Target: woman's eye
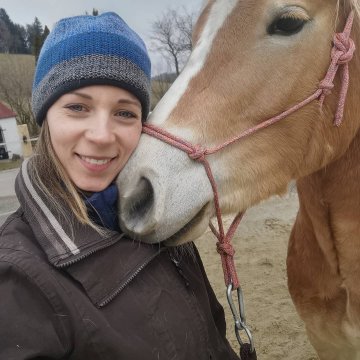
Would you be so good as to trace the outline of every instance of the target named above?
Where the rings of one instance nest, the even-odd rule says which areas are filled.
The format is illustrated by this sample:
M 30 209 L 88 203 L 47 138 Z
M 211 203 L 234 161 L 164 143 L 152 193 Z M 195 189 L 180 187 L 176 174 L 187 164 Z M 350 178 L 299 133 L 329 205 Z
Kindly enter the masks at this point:
M 128 118 L 134 118 L 137 116 L 132 112 L 124 110 L 117 112 L 116 115 L 121 117 Z
M 85 107 L 83 105 L 79 104 L 70 104 L 72 105 L 68 105 L 64 107 L 75 112 L 81 112 L 85 110 Z
M 295 34 L 301 31 L 304 26 L 306 22 L 304 19 L 295 18 L 289 17 L 283 17 L 276 20 L 270 25 L 268 29 L 268 33 L 271 35 L 277 34 L 279 35 L 283 35 L 287 36 Z

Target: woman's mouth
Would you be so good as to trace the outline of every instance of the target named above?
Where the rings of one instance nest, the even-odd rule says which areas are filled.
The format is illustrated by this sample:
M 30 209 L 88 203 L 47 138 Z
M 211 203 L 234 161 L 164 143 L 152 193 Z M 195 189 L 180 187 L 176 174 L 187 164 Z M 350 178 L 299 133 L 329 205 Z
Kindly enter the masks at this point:
M 104 158 L 84 156 L 82 155 L 76 154 L 78 157 L 83 166 L 87 169 L 91 171 L 101 171 L 105 170 L 110 166 L 112 161 L 115 158 L 113 157 Z
M 98 165 L 102 165 L 106 164 L 111 161 L 111 158 L 102 159 L 98 159 L 82 156 L 80 156 L 82 160 L 90 164 Z

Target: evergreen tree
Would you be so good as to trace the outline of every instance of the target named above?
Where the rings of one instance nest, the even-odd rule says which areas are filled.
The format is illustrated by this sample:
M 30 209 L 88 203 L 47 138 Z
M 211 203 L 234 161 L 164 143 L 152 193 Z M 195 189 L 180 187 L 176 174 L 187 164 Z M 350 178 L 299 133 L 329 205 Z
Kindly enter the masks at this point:
M 92 13 L 93 16 L 98 16 L 99 15 L 99 11 L 97 9 L 93 8 Z M 89 15 L 89 12 L 87 11 L 85 11 L 85 15 Z
M 26 31 L 24 26 L 18 24 L 14 24 L 13 30 L 16 34 L 13 38 L 13 45 L 14 53 L 25 54 L 29 53 L 29 52 L 26 45 Z
M 1 8 L 0 9 L 0 20 L 1 18 L 8 27 L 9 27 L 9 26 L 12 22 L 9 17 L 5 9 Z
M 48 28 L 46 24 L 43 31 L 42 41 L 42 45 L 43 44 L 50 32 L 49 28 Z
M 9 17 L 5 9 L 0 8 L 0 52 L 15 53 L 28 53 L 26 45 L 25 36 L 26 32 L 24 27 L 20 25 L 13 23 Z
M 40 22 L 38 18 L 36 16 L 34 20 L 33 24 L 27 25 L 27 38 L 28 48 L 30 49 L 30 53 L 34 55 L 35 57 L 35 61 L 37 61 L 43 41 L 43 35 L 44 31 Z
M 6 24 L 4 20 L 0 18 L 0 53 L 8 53 L 10 52 L 11 40 L 11 35 Z

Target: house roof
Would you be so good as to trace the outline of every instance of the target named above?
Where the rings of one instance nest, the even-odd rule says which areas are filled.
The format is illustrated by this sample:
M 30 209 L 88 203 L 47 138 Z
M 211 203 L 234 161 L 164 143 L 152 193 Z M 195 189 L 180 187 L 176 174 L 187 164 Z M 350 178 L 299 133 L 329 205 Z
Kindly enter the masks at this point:
M 2 103 L 0 101 L 0 119 L 5 119 L 14 117 L 18 114 L 15 113 L 10 109 Z

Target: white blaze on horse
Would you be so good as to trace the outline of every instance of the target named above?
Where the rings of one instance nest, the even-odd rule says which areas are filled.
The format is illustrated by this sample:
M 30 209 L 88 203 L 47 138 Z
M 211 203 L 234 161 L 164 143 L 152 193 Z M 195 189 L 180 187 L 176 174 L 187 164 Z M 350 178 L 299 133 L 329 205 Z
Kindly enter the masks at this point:
M 212 148 L 301 102 L 322 87 L 325 96 L 322 106 L 315 100 L 276 123 L 226 147 L 221 151 L 207 156 L 218 190 L 220 209 L 225 213 L 240 212 L 274 194 L 283 194 L 291 180 L 296 179 L 300 203 L 300 208 L 290 239 L 287 264 L 289 289 L 298 312 L 305 323 L 309 338 L 322 360 L 350 360 L 360 359 L 360 132 L 360 56 L 359 0 L 209 0 L 205 5 L 194 30 L 194 48 L 186 67 L 151 115 L 149 122 L 193 144 L 200 144 L 205 148 Z M 215 212 L 213 191 L 202 163 L 192 161 L 186 153 L 145 134 L 139 146 L 119 178 L 122 229 L 147 242 L 167 241 L 172 244 L 194 240 L 204 232 Z M 323 82 L 330 64 L 334 32 L 342 32 L 351 10 L 356 14 L 350 35 L 358 49 L 349 65 L 350 81 L 341 126 L 334 126 L 342 87 L 341 72 L 336 73 L 333 89 L 330 82 Z M 349 60 L 349 40 L 339 67 Z

